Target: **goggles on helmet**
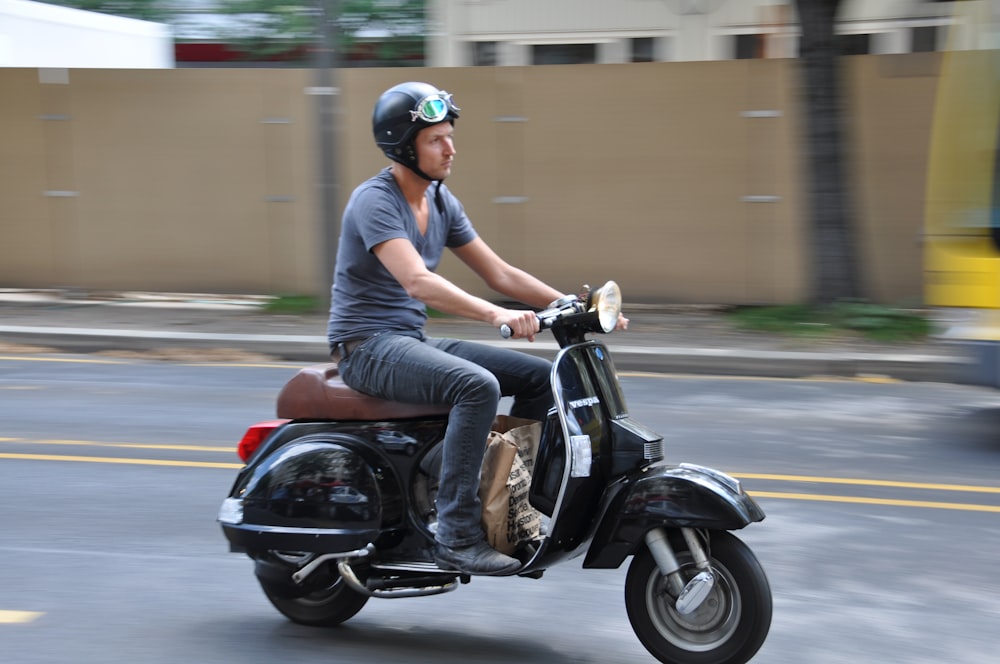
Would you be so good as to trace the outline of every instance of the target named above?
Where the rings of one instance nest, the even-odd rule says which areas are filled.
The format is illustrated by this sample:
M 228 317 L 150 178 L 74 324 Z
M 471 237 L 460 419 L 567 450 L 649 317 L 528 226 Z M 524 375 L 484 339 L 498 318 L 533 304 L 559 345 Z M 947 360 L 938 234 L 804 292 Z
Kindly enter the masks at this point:
M 450 111 L 456 112 L 460 110 L 452 100 L 452 95 L 442 90 L 441 92 L 425 97 L 418 102 L 415 109 L 410 111 L 411 117 L 411 121 L 416 122 L 418 119 L 424 122 L 432 124 L 442 122 L 448 115 Z

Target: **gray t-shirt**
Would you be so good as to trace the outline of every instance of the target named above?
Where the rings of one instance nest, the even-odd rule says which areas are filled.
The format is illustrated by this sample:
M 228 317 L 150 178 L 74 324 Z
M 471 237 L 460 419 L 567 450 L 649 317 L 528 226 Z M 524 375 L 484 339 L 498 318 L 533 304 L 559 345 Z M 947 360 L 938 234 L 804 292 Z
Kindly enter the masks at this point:
M 410 240 L 431 272 L 437 268 L 445 247 L 459 247 L 473 240 L 477 235 L 460 202 L 444 185 L 440 184 L 441 210 L 436 201 L 438 184 L 434 183 L 427 190 L 429 217 L 425 236 L 420 234 L 410 207 L 391 174 L 388 167 L 356 188 L 349 200 L 344 212 L 334 275 L 328 337 L 332 347 L 336 343 L 388 331 L 421 331 L 427 318 L 425 305 L 410 296 L 372 252 L 373 247 L 390 239 L 403 238 Z

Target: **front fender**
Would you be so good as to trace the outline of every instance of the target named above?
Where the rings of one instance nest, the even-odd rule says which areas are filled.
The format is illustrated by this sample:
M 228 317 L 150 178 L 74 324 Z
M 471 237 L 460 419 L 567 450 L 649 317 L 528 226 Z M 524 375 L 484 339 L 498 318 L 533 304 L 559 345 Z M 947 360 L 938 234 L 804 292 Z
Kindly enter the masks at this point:
M 656 464 L 638 473 L 614 497 L 603 514 L 602 519 L 583 564 L 585 568 L 617 568 L 628 555 L 632 555 L 643 541 L 646 532 L 655 527 L 679 528 L 684 527 L 714 530 L 737 530 L 766 518 L 763 510 L 743 489 L 739 481 L 716 470 L 691 464 L 674 465 Z

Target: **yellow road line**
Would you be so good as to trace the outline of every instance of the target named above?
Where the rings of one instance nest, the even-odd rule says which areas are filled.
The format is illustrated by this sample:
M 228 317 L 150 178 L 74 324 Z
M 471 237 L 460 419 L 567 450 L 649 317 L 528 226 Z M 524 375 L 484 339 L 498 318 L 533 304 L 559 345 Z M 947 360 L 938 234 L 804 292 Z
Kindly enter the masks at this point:
M 761 498 L 892 506 L 1000 513 L 1000 505 L 991 505 L 866 497 L 787 492 L 751 491 L 751 496 Z M 742 479 L 755 479 L 788 482 L 819 483 L 859 486 L 884 487 L 956 492 L 1000 494 L 999 487 L 906 482 L 887 480 L 875 480 L 791 475 L 746 473 L 734 475 Z M 175 467 L 230 469 L 242 469 L 244 464 L 237 463 L 155 459 L 12 453 L 0 453 L 0 459 L 47 461 L 58 461 Z M 87 441 L 29 441 L 13 438 L 0 438 L 2 442 L 30 442 L 48 444 L 92 445 L 157 449 L 208 451 L 231 451 L 227 448 L 174 445 L 101 443 Z
M 216 446 L 205 446 L 173 444 L 138 443 L 120 442 L 107 442 L 80 440 L 5 438 L 0 438 L 0 442 L 14 442 L 32 445 L 49 445 L 82 446 L 139 449 L 195 451 L 208 452 L 236 452 L 236 444 L 224 447 Z
M 928 483 L 888 480 L 799 475 L 730 472 L 730 474 L 742 480 L 754 480 L 801 483 L 833 484 L 851 486 L 862 486 L 973 493 L 1000 494 L 1000 487 L 938 483 Z M 34 439 L 11 437 L 0 437 L 0 443 L 21 443 L 31 445 L 50 445 L 83 446 L 137 449 L 187 451 L 218 453 L 226 453 L 235 452 L 236 445 L 222 446 L 194 445 L 159 443 L 114 442 L 67 439 Z M 33 458 L 45 455 L 26 455 Z
M 217 367 L 230 368 L 234 367 L 239 368 L 268 368 L 298 370 L 299 366 L 293 363 L 278 364 L 276 363 L 259 363 L 237 362 L 203 362 L 205 361 L 195 362 L 190 361 L 188 362 L 172 362 L 175 364 L 194 367 Z
M 74 357 L 28 356 L 0 356 L 0 361 L 46 362 L 55 363 L 97 364 L 118 365 L 132 365 L 142 363 L 152 363 L 202 367 L 226 367 L 294 369 L 297 365 L 290 363 L 281 364 L 275 363 L 220 362 L 190 361 L 185 362 L 165 360 L 155 360 L 147 358 L 102 358 L 94 359 Z
M 755 498 L 764 498 L 811 501 L 893 506 L 984 512 L 1000 513 L 1000 505 L 988 505 L 893 499 L 885 499 L 850 496 L 772 492 L 762 492 L 754 491 L 749 493 Z
M 163 466 L 238 469 L 243 468 L 244 464 L 234 463 L 186 461 L 180 460 L 148 459 L 103 457 L 91 457 L 83 456 L 0 453 L 0 459 L 34 460 L 39 461 L 62 461 L 96 463 Z
M 20 624 L 32 622 L 44 614 L 40 612 L 5 610 L 0 610 L 0 624 Z
M 786 377 L 774 376 L 756 376 L 721 374 L 703 374 L 676 372 L 654 372 L 634 370 L 622 370 L 617 373 L 622 377 L 682 379 L 691 379 L 709 381 L 757 381 L 780 382 L 855 382 L 891 384 L 905 382 L 888 376 L 871 374 L 839 375 L 818 374 L 807 376 Z
M 59 363 L 101 364 L 131 364 L 127 361 L 108 359 L 91 359 L 67 357 L 54 357 L 46 356 L 42 357 L 26 356 L 0 356 L 0 361 L 46 362 Z
M 773 474 L 736 473 L 732 476 L 742 479 L 752 479 L 787 482 L 818 483 L 863 486 L 871 486 L 959 492 L 984 493 L 993 493 L 1000 494 L 1000 487 L 978 486 L 950 484 L 908 482 L 902 481 L 806 476 Z

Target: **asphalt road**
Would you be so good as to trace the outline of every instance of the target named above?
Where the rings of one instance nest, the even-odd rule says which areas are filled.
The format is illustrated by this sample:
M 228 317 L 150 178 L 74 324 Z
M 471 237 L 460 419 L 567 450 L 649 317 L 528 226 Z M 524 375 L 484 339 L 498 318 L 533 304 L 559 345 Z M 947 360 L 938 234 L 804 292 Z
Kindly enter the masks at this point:
M 290 624 L 272 609 L 256 586 L 248 559 L 229 552 L 213 517 L 239 466 L 233 449 L 245 426 L 273 415 L 273 397 L 295 365 L 195 365 L 55 356 L 0 357 L 0 651 L 10 664 L 137 662 L 259 663 L 269 662 L 422 662 L 652 663 L 630 630 L 621 597 L 625 570 L 583 571 L 575 561 L 549 571 L 542 580 L 478 578 L 455 593 L 427 598 L 373 602 L 339 630 L 316 630 Z M 776 600 L 772 632 L 754 662 L 829 664 L 846 662 L 978 663 L 994 656 L 1000 599 L 995 563 L 1000 537 L 1000 396 L 988 390 L 933 383 L 762 380 L 626 374 L 622 379 L 633 417 L 665 434 L 669 458 L 712 465 L 740 476 L 768 513 L 768 519 L 739 533 L 757 553 L 769 575 Z

